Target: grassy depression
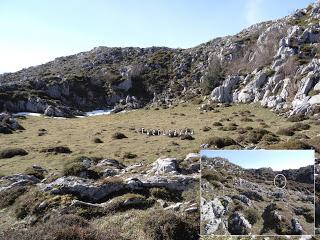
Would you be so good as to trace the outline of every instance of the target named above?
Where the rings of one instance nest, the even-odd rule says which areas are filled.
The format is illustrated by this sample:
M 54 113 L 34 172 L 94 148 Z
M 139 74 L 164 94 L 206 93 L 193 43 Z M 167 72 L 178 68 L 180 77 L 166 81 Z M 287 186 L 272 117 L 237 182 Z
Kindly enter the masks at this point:
M 27 168 L 34 164 L 45 167 L 51 172 L 61 171 L 64 164 L 80 156 L 103 158 L 114 158 L 120 160 L 125 164 L 141 163 L 151 163 L 161 156 L 184 158 L 187 153 L 199 151 L 201 145 L 207 138 L 216 136 L 221 137 L 228 136 L 236 140 L 241 134 L 235 129 L 249 127 L 262 128 L 274 133 L 293 124 L 282 117 L 277 115 L 269 110 L 256 105 L 248 105 L 244 104 L 227 107 L 217 107 L 218 111 L 200 112 L 199 105 L 189 104 L 181 104 L 167 109 L 141 109 L 130 112 L 85 118 L 61 119 L 42 117 L 29 117 L 19 120 L 26 130 L 5 135 L 0 135 L 0 150 L 11 148 L 21 148 L 27 151 L 29 155 L 12 157 L 7 159 L 0 159 L 0 174 L 4 175 L 22 172 Z M 137 132 L 138 128 L 165 129 L 164 130 L 190 128 L 194 129 L 194 140 L 183 140 L 179 138 L 170 138 L 166 136 L 149 136 Z M 311 128 L 297 132 L 312 138 L 319 134 L 318 126 L 309 123 Z M 61 153 L 49 152 L 45 150 L 59 146 L 68 147 L 72 153 Z M 281 141 L 285 141 L 295 136 L 279 135 Z M 119 139 L 113 137 L 115 133 L 122 133 L 127 137 Z M 215 122 L 220 122 L 224 127 L 215 126 Z M 246 112 L 245 118 L 241 113 Z M 307 123 L 312 122 L 306 119 Z

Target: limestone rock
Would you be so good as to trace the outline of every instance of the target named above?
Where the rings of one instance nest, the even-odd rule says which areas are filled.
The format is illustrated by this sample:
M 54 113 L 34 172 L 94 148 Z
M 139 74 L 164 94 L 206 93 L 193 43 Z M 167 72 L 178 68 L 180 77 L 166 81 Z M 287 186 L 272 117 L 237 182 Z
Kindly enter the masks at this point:
M 158 175 L 170 173 L 171 174 L 177 174 L 178 170 L 178 162 L 176 158 L 158 158 L 152 165 L 152 169 L 148 171 L 150 172 L 148 173 L 153 173 Z
M 252 227 L 251 225 L 245 217 L 241 213 L 237 212 L 234 212 L 230 217 L 228 221 L 228 228 L 229 232 L 233 235 L 247 235 L 249 234 Z

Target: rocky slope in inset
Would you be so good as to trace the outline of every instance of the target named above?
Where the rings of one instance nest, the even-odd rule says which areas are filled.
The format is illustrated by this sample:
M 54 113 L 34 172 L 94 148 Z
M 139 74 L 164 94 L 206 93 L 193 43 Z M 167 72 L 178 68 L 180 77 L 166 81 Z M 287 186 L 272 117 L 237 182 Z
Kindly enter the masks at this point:
M 107 239 L 199 239 L 199 200 L 198 195 L 200 163 L 198 154 L 190 154 L 183 161 L 173 158 L 160 158 L 150 165 L 139 164 L 128 166 L 114 159 L 105 159 L 99 160 L 86 157 L 79 158 L 66 165 L 63 176 L 49 173 L 40 166 L 33 166 L 25 173 L 0 177 L 1 216 L 0 221 L 0 239 L 94 239 L 98 240 Z
M 201 228 L 202 234 L 208 235 L 212 234 L 219 235 L 306 235 L 312 235 L 314 232 L 314 187 L 313 183 L 314 175 L 313 166 L 309 166 L 294 170 L 284 170 L 280 172 L 273 171 L 271 168 L 251 169 L 244 169 L 231 163 L 227 160 L 222 158 L 209 158 L 203 157 L 201 167 Z M 287 177 L 287 184 L 285 188 L 281 189 L 274 186 L 274 177 L 280 173 Z
M 132 109 L 151 103 L 168 105 L 177 100 L 188 100 L 198 96 L 210 95 L 208 103 L 212 102 L 226 102 L 245 103 L 258 102 L 267 107 L 293 114 L 311 114 L 319 111 L 320 93 L 319 77 L 320 65 L 319 59 L 320 27 L 319 19 L 320 9 L 320 2 L 316 3 L 280 20 L 266 22 L 254 25 L 233 36 L 218 38 L 190 49 L 172 49 L 163 47 L 141 48 L 118 48 L 98 47 L 90 51 L 70 56 L 58 58 L 51 62 L 42 65 L 21 70 L 15 73 L 0 74 L 0 111 L 7 110 L 12 112 L 23 111 L 39 112 L 51 116 L 71 116 L 87 110 L 112 107 L 118 105 L 118 110 L 126 108 Z

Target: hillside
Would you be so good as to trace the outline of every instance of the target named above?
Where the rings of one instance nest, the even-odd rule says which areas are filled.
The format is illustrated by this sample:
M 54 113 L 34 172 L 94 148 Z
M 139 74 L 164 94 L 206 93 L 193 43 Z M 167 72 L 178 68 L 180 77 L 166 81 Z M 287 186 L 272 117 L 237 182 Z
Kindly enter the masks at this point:
M 209 158 L 203 157 L 201 161 L 201 228 L 202 234 L 229 235 L 309 235 L 314 234 L 314 170 L 312 165 L 296 169 L 278 171 L 274 171 L 270 168 L 250 169 L 245 169 L 231 163 L 226 159 L 217 157 L 213 158 Z M 283 174 L 287 180 L 286 186 L 282 189 L 274 186 L 274 179 L 277 174 Z
M 249 211 L 254 221 L 256 211 L 262 214 L 266 208 L 271 218 L 277 212 L 285 218 L 280 230 L 264 222 L 261 216 L 248 232 L 257 233 L 265 226 L 265 233 L 310 233 L 314 220 L 319 228 L 319 214 L 313 215 L 311 199 L 313 189 L 310 185 L 310 167 L 284 171 L 289 183 L 287 192 L 279 196 L 275 205 L 271 205 L 273 193 L 269 184 L 275 172 L 269 169 L 251 169 L 245 171 L 238 166 L 229 163 L 228 168 L 216 169 L 217 175 L 212 180 L 212 161 L 201 170 L 199 149 L 314 149 L 318 157 L 320 153 L 319 75 L 320 33 L 320 1 L 310 6 L 280 20 L 261 23 L 244 30 L 234 36 L 221 37 L 188 49 L 174 49 L 163 47 L 141 48 L 132 47 L 124 48 L 97 47 L 90 51 L 58 58 L 53 61 L 16 72 L 0 75 L 0 240 L 49 240 L 66 239 L 97 240 L 196 240 L 202 238 L 199 233 L 204 231 L 204 225 L 200 225 L 200 206 L 204 198 L 217 206 L 217 211 L 225 211 L 224 206 L 228 203 L 229 210 Z M 247 188 L 241 186 L 231 187 L 230 181 L 243 179 L 249 184 Z M 208 187 L 200 199 L 200 178 L 203 185 Z M 220 187 L 225 184 L 226 196 L 222 201 L 217 194 L 225 194 Z M 214 220 L 229 219 L 230 211 Z M 219 228 L 218 233 L 230 233 L 227 229 Z M 211 231 L 218 226 L 217 222 L 209 225 Z M 178 134 L 182 130 L 193 134 Z M 208 168 L 207 177 L 204 168 Z
M 233 36 L 221 37 L 189 49 L 173 49 L 162 47 L 144 48 L 118 48 L 98 47 L 88 52 L 84 52 L 70 56 L 58 58 L 51 62 L 19 71 L 0 75 L 0 111 L 7 110 L 11 112 L 26 111 L 44 113 L 56 116 L 71 116 L 80 112 L 100 108 L 109 108 L 119 104 L 118 111 L 125 109 L 139 108 L 147 104 L 169 105 L 176 100 L 189 100 L 195 97 L 210 95 L 207 102 L 226 102 L 245 103 L 258 102 L 267 107 L 291 114 L 312 114 L 318 112 L 318 105 L 320 101 L 319 68 L 320 27 L 319 23 L 320 3 L 316 3 L 280 20 L 261 23 L 250 27 Z

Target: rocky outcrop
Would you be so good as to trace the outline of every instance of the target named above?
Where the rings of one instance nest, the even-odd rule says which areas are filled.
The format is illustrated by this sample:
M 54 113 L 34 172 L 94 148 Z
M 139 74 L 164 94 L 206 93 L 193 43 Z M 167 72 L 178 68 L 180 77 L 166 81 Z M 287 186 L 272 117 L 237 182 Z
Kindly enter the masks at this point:
M 235 164 L 230 163 L 227 159 L 217 157 L 209 158 L 204 156 L 201 160 L 201 170 L 202 174 L 201 183 L 201 206 L 202 234 L 207 235 L 211 234 L 218 235 L 269 235 L 274 234 L 283 235 L 288 234 L 299 235 L 312 234 L 314 221 L 313 184 L 313 166 L 302 167 L 298 169 L 289 169 L 281 171 L 274 171 L 270 168 L 251 169 L 243 168 Z M 274 177 L 280 173 L 285 175 L 288 182 L 286 189 L 277 189 L 274 185 Z
M 320 42 L 319 25 L 317 20 L 319 6 L 316 2 L 308 8 L 300 10 L 280 20 L 261 23 L 248 28 L 233 36 L 221 37 L 188 49 L 172 49 L 163 47 L 141 48 L 117 48 L 97 47 L 90 51 L 70 56 L 58 58 L 51 62 L 35 67 L 24 69 L 18 72 L 0 75 L 0 111 L 6 110 L 12 112 L 23 111 L 45 113 L 49 116 L 67 116 L 76 115 L 76 110 L 85 111 L 115 107 L 114 113 L 127 109 L 135 109 L 150 104 L 157 106 L 168 106 L 178 99 L 186 100 L 200 94 L 201 84 L 210 71 L 210 64 L 214 59 L 218 59 L 222 65 L 224 81 L 211 92 L 210 101 L 226 103 L 246 103 L 257 102 L 267 107 L 290 114 L 310 114 L 315 113 L 319 104 L 319 55 L 318 50 Z
M 230 76 L 224 81 L 223 85 L 216 88 L 212 91 L 211 96 L 210 96 L 212 101 L 217 102 L 224 103 L 228 103 L 233 102 L 233 91 L 240 82 L 242 80 L 244 80 L 241 77 L 237 76 Z
M 39 186 L 42 190 L 51 192 L 53 194 L 57 194 L 61 195 L 70 194 L 77 196 L 81 199 L 85 201 L 94 203 L 98 202 L 102 202 L 109 198 L 122 192 L 126 192 L 139 191 L 155 187 L 164 188 L 168 189 L 172 191 L 183 191 L 195 185 L 198 178 L 190 176 L 182 176 L 170 178 L 166 177 L 150 176 L 139 175 L 120 181 L 101 184 L 97 183 L 92 180 L 84 178 L 72 176 L 62 177 L 49 184 L 40 184 Z
M 230 217 L 228 221 L 228 228 L 229 232 L 233 235 L 248 235 L 252 226 L 251 225 L 248 221 L 241 213 L 237 212 L 234 212 Z
M 88 169 L 95 168 L 105 169 L 103 171 L 104 181 L 96 181 L 87 177 L 82 174 L 78 176 L 63 176 L 50 183 L 40 183 L 38 187 L 44 191 L 48 191 L 52 193 L 61 195 L 70 194 L 74 195 L 87 202 L 94 203 L 102 202 L 116 195 L 121 194 L 124 192 L 137 192 L 146 191 L 152 188 L 163 188 L 175 192 L 182 192 L 195 187 L 198 181 L 199 174 L 196 172 L 183 174 L 179 172 L 179 162 L 174 158 L 159 158 L 153 163 L 151 169 L 144 174 L 131 173 L 131 170 L 141 167 L 141 165 L 135 165 L 127 167 L 118 161 L 113 159 L 104 159 L 95 164 L 94 164 L 92 160 L 84 158 L 81 163 Z
M 13 116 L 7 113 L 0 113 L 0 135 L 1 133 L 6 134 L 10 134 L 14 132 L 15 131 L 20 130 L 24 130 L 24 129 Z
M 153 173 L 157 175 L 165 174 L 168 173 L 173 174 L 177 174 L 178 168 L 178 164 L 177 159 L 173 158 L 160 158 L 154 162 L 151 170 L 149 170 L 149 173 Z
M 222 216 L 223 216 L 225 212 L 225 208 L 224 207 L 219 200 L 220 199 L 215 199 L 211 201 L 201 198 L 201 221 L 206 223 L 203 234 L 213 234 L 217 231 L 220 226 L 224 224 L 222 221 Z

